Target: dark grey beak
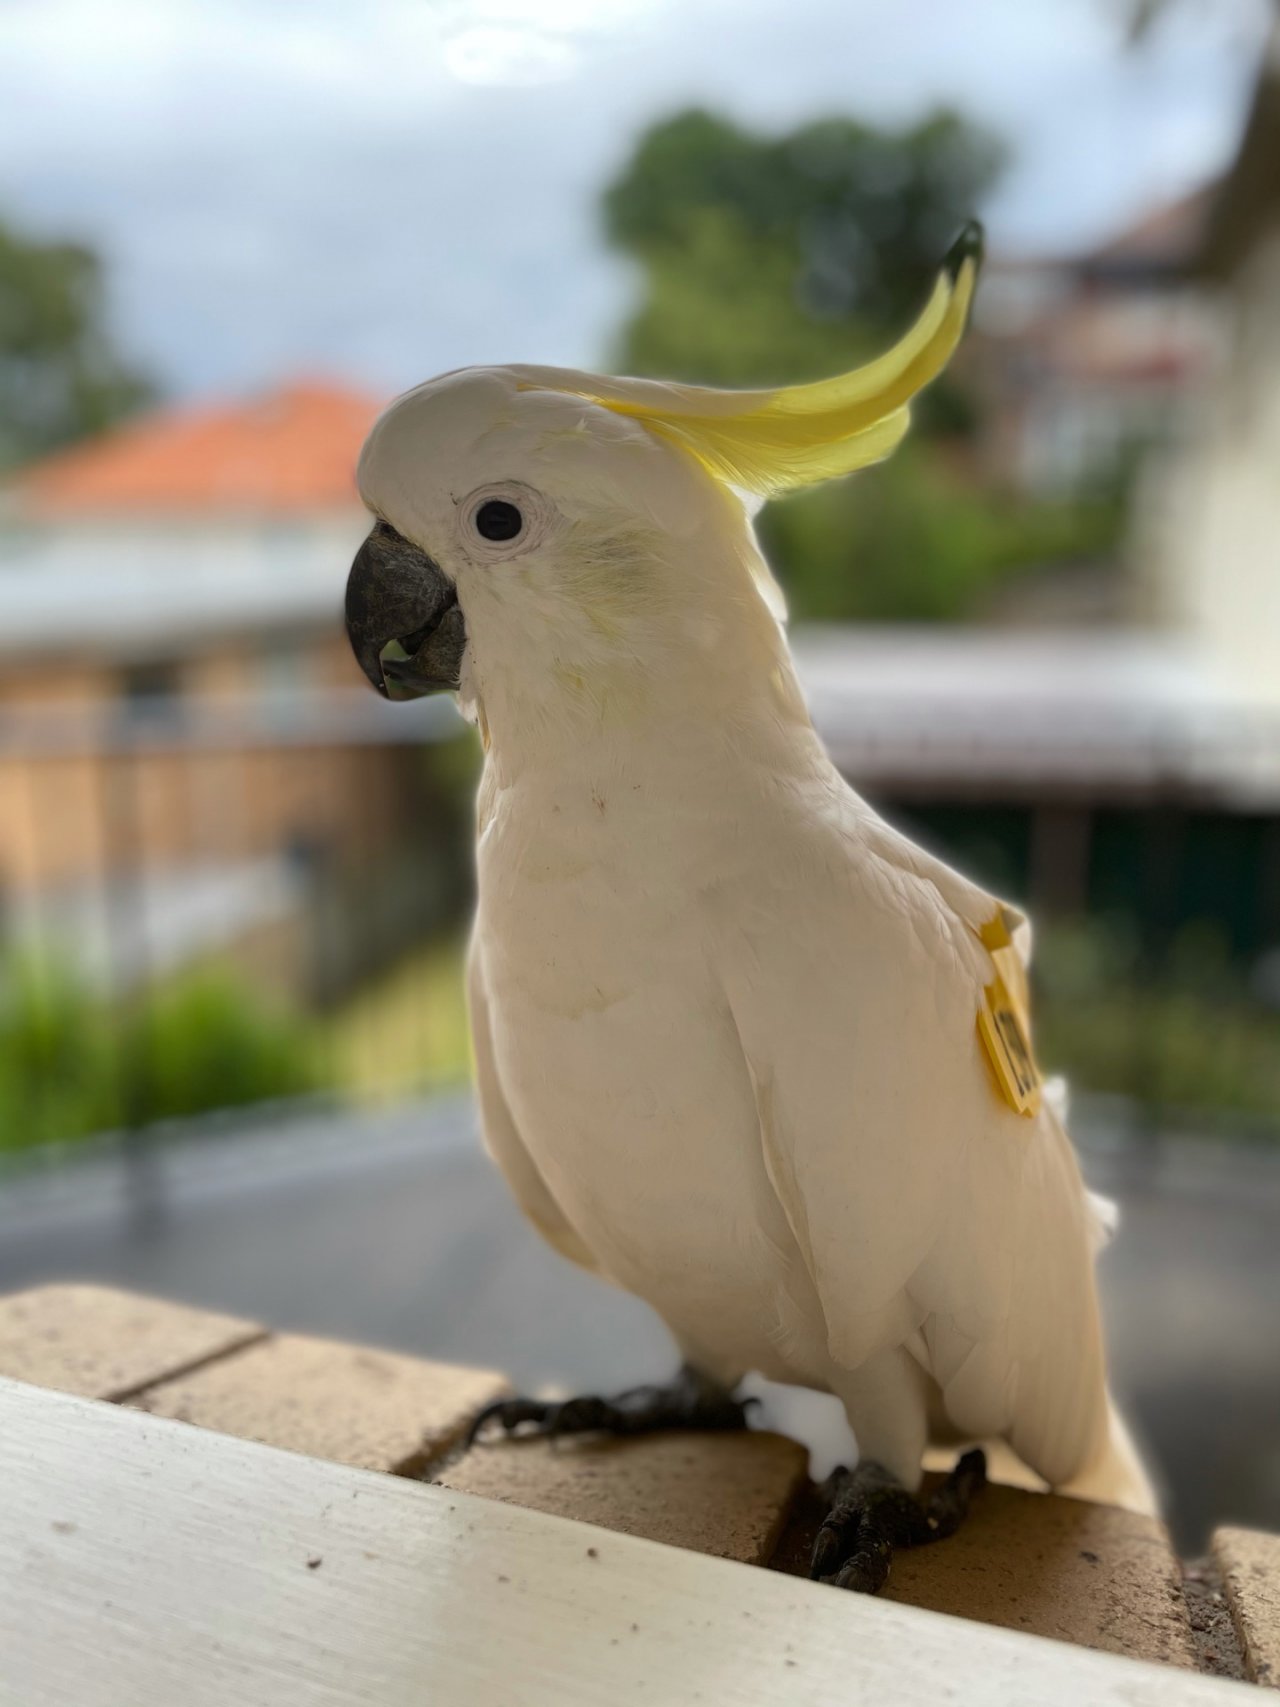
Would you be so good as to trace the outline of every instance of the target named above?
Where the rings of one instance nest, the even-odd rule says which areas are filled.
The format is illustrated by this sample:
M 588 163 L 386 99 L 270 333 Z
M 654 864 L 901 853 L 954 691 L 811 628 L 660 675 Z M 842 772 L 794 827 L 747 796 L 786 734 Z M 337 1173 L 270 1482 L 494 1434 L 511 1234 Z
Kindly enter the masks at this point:
M 466 637 L 465 625 L 453 583 L 427 554 L 380 520 L 356 554 L 347 583 L 345 610 L 347 633 L 358 663 L 382 696 L 399 701 L 458 687 Z

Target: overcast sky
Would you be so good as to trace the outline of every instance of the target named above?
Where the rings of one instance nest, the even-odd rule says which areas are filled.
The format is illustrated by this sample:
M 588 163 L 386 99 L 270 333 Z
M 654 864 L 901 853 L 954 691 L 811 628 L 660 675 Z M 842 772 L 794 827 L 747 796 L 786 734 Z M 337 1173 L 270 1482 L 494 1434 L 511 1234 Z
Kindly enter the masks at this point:
M 464 362 L 513 360 L 590 365 L 600 361 L 629 300 L 630 276 L 596 238 L 595 201 L 645 122 L 696 101 L 762 126 L 781 127 L 830 111 L 900 123 L 945 100 L 995 128 L 1013 147 L 1017 162 L 987 213 L 995 244 L 1020 251 L 1064 248 L 1100 237 L 1149 204 L 1192 187 L 1226 163 L 1237 140 L 1267 0 L 1185 0 L 1138 52 L 1123 51 L 1119 0 L 504 0 L 0 0 L 0 214 L 33 230 L 89 239 L 107 260 L 114 318 L 129 349 L 173 393 L 241 392 L 296 374 L 347 376 L 384 393 Z

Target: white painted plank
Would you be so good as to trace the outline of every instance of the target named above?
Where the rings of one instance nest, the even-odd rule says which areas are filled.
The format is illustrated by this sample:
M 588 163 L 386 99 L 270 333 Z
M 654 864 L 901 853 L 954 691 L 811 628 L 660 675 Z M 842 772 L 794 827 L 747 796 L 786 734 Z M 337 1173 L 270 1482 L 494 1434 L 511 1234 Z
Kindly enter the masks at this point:
M 449 1491 L 331 1464 L 14 1382 L 0 1382 L 0 1701 L 33 1707 L 525 1707 L 716 1703 L 716 1707 L 877 1703 L 1142 1707 L 1193 1707 L 1239 1699 L 1243 1688 L 901 1607 Z

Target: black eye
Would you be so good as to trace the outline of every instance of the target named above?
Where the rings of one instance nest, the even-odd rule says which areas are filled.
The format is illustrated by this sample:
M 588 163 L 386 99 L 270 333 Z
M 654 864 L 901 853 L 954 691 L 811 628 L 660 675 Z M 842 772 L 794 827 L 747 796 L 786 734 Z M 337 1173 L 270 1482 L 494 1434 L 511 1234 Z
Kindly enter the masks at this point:
M 495 542 L 506 542 L 518 536 L 524 525 L 522 513 L 516 506 L 508 501 L 493 499 L 481 504 L 475 514 L 474 524 L 478 533 L 487 540 Z

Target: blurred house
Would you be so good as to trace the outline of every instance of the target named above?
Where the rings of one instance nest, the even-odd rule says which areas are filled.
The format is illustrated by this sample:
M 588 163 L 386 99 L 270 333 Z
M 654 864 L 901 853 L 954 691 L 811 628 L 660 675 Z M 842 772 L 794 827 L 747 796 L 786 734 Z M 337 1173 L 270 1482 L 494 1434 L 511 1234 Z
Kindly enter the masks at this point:
M 1196 284 L 1217 314 L 1225 333 L 1220 354 L 1199 400 L 1191 431 L 1153 468 L 1148 485 L 1142 565 L 1148 608 L 1154 620 L 1176 631 L 1194 634 L 1241 697 L 1280 705 L 1280 20 L 1274 20 L 1238 155 L 1212 202 L 1190 269 Z
M 987 275 L 972 369 L 988 406 L 981 448 L 988 475 L 1025 491 L 1066 496 L 1137 475 L 1124 573 L 1107 577 L 1104 590 L 1087 576 L 1061 577 L 1057 587 L 1013 589 L 1014 613 L 1123 621 L 1167 633 L 1227 701 L 1280 703 L 1280 19 L 1274 19 L 1236 159 L 1220 180 L 1173 203 L 1156 208 L 1093 252 L 1036 262 L 993 261 Z
M 298 383 L 247 403 L 162 411 L 23 470 L 0 497 L 0 912 L 11 935 L 52 931 L 88 970 L 128 982 L 226 944 L 258 939 L 263 966 L 294 983 L 300 975 L 285 948 L 314 875 L 374 853 L 404 816 L 406 739 L 422 739 L 423 718 L 385 722 L 350 658 L 339 616 L 346 570 L 368 523 L 352 482 L 357 452 L 378 407 L 373 399 L 329 386 Z
M 1028 898 L 1040 913 L 1118 915 L 1160 941 L 1193 920 L 1208 923 L 1241 956 L 1280 942 L 1280 717 L 1243 700 L 1213 668 L 1196 639 L 1132 628 L 831 628 L 797 632 L 794 649 L 814 718 L 840 768 L 888 814 L 1010 896 Z
M 1216 192 L 1209 188 L 1151 210 L 1099 247 L 1081 254 L 1024 261 L 994 257 L 984 275 L 981 318 L 971 354 L 972 373 L 986 404 L 981 456 L 991 478 L 1035 495 L 1064 496 L 1109 483 L 1138 455 L 1178 433 L 1186 409 L 1204 381 L 1220 341 L 1220 317 L 1189 270 Z
M 162 411 L 26 468 L 1 497 L 5 624 L 0 639 L 0 703 L 9 706 L 73 699 L 97 706 L 128 700 L 260 695 L 288 686 L 320 686 L 348 679 L 335 618 L 343 568 L 366 526 L 351 475 L 357 450 L 377 410 L 374 400 L 328 387 L 296 385 L 247 404 Z

